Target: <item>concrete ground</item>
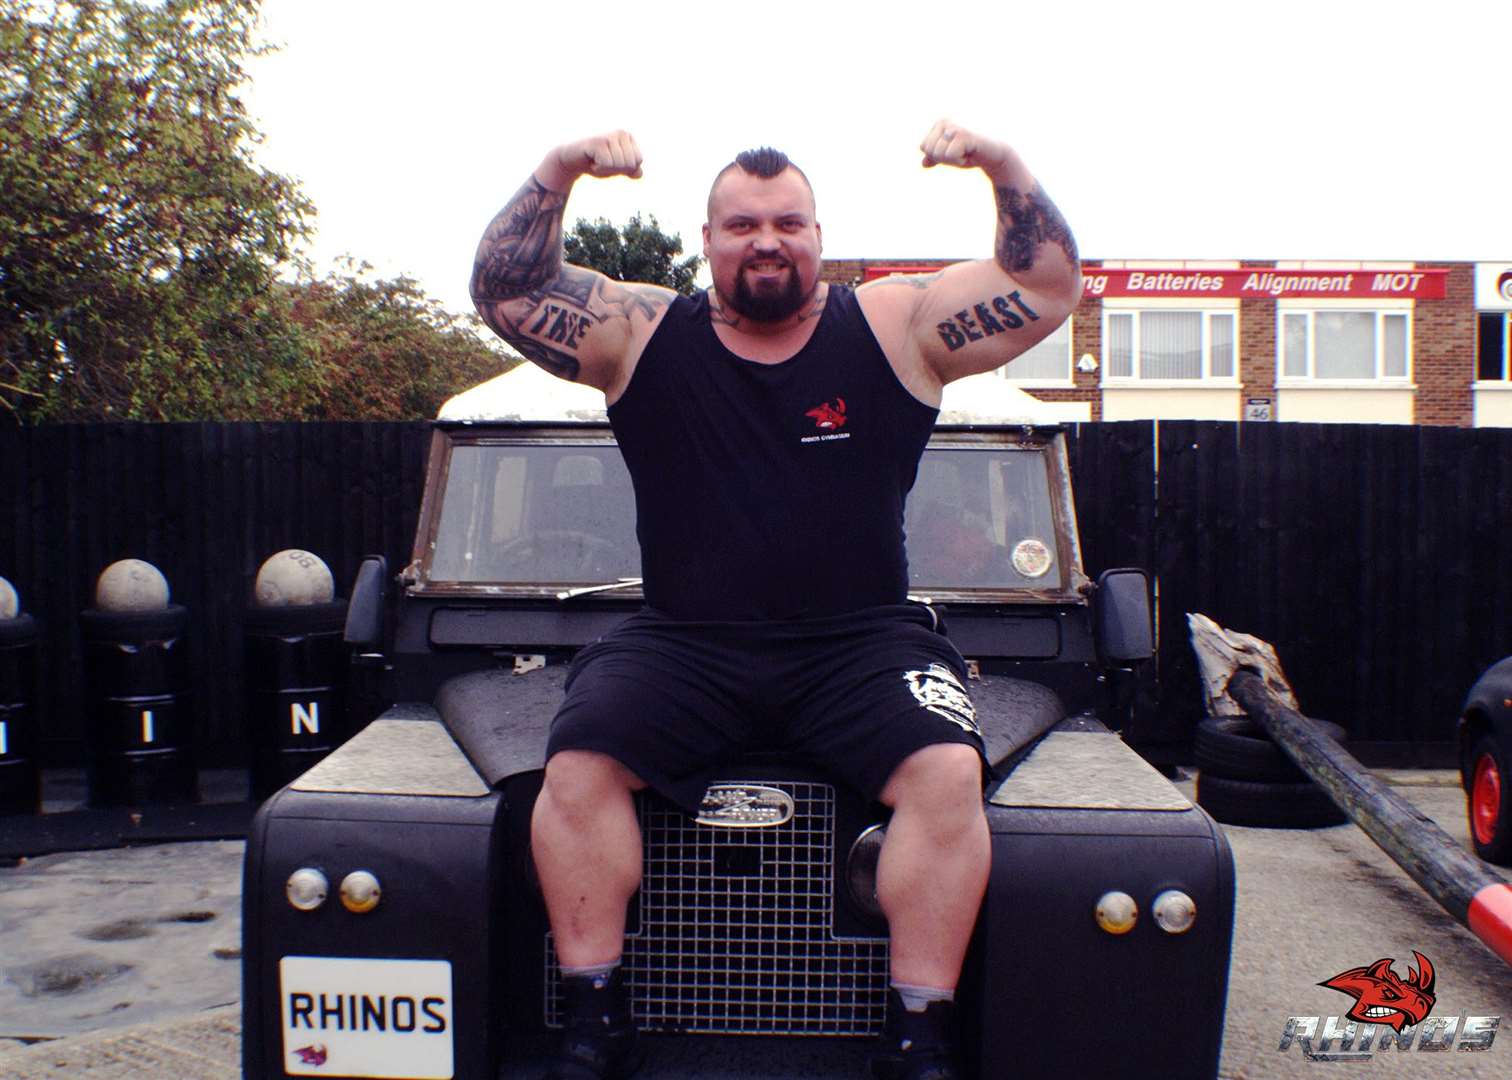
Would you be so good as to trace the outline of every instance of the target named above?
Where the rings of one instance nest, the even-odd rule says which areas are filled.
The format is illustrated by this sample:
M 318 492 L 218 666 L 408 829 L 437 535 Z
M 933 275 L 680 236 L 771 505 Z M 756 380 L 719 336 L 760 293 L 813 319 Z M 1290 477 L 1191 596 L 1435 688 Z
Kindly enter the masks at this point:
M 239 897 L 241 842 L 208 842 L 46 856 L 0 871 L 0 1076 L 15 1080 L 68 1077 L 86 1080 L 228 1080 L 239 1076 Z M 1512 971 L 1446 914 L 1355 826 L 1346 826 L 1303 832 L 1227 827 L 1237 866 L 1237 914 L 1221 1075 L 1224 1080 L 1282 1080 L 1346 1067 L 1304 1060 L 1299 1046 L 1277 1050 L 1288 1016 L 1343 1016 L 1351 999 L 1316 984 L 1342 971 L 1390 956 L 1404 978 L 1415 950 L 1429 957 L 1437 972 L 1435 1017 L 1496 1016 L 1507 1018 L 1489 1052 L 1388 1051 L 1349 1068 L 1352 1076 L 1448 1079 L 1512 1075 Z M 1451 771 L 1383 771 L 1379 774 L 1449 833 L 1467 845 L 1463 796 Z M 1129 1033 L 1130 1054 L 1137 1055 L 1139 1038 L 1183 1038 L 1180 1031 Z M 1192 796 L 1189 777 L 1177 785 Z
M 1347 1068 L 1353 1076 L 1430 1078 L 1444 1080 L 1512 1075 L 1512 969 L 1449 916 L 1358 827 L 1350 824 L 1303 832 L 1225 826 L 1237 864 L 1236 922 L 1221 1069 L 1222 1080 L 1282 1080 Z M 1389 957 L 1399 978 L 1416 966 L 1413 949 L 1429 958 L 1435 968 L 1437 1001 L 1431 1017 L 1503 1016 L 1499 1037 L 1486 1053 L 1389 1051 L 1353 1064 L 1309 1062 L 1295 1043 L 1285 1054 L 1278 1049 L 1288 1016 L 1342 1017 L 1353 1003 L 1347 995 L 1317 984 L 1343 971 Z M 1376 774 L 1468 849 L 1465 800 L 1455 772 L 1444 770 L 1379 770 Z M 1507 868 L 1489 868 L 1512 881 Z

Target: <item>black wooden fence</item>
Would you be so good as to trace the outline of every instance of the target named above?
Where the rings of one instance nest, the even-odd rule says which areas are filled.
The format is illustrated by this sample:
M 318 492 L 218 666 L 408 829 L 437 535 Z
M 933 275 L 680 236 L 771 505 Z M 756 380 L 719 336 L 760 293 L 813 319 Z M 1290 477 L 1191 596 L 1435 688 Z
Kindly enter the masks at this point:
M 1183 613 L 1195 610 L 1275 644 L 1305 713 L 1344 723 L 1355 741 L 1375 745 L 1377 761 L 1444 764 L 1443 745 L 1452 740 L 1457 712 L 1471 683 L 1488 664 L 1512 652 L 1512 430 L 1385 426 L 1166 422 L 1159 424 L 1154 566 L 1160 586 L 1160 714 L 1148 720 L 1151 737 L 1180 739 L 1198 717 L 1199 695 L 1194 662 L 1186 641 Z
M 193 631 L 188 638 L 194 708 L 200 717 L 197 745 L 203 764 L 243 764 L 249 759 L 244 723 L 243 620 L 258 569 L 269 554 L 300 547 L 320 555 L 333 570 L 338 596 L 345 596 L 363 555 L 383 552 L 396 568 L 408 562 L 420 501 L 430 429 L 426 423 L 192 423 L 69 425 L 0 430 L 0 575 L 16 584 L 25 610 L 43 622 L 38 698 L 44 725 L 41 754 L 51 765 L 83 761 L 83 725 L 77 613 L 92 605 L 95 580 L 104 567 L 120 558 L 142 558 L 161 569 L 171 586 L 172 601 L 189 607 Z
M 1072 429 L 1071 457 L 1086 566 L 1091 574 L 1112 566 L 1144 566 L 1157 575 L 1160 653 L 1145 686 L 1131 739 L 1178 756 L 1202 709 L 1184 614 L 1194 610 L 1275 643 L 1307 713 L 1344 723 L 1368 759 L 1442 763 L 1460 701 L 1479 670 L 1512 650 L 1512 431 L 1348 425 L 1234 424 L 1183 421 L 1088 424 Z M 158 565 L 194 621 L 189 643 L 202 761 L 213 766 L 245 763 L 242 618 L 259 565 L 277 550 L 298 546 L 323 556 L 344 596 L 364 554 L 383 553 L 396 568 L 408 561 L 420 498 L 429 427 L 425 424 L 203 424 L 71 425 L 0 429 L 0 568 L 45 627 L 39 674 L 44 759 L 52 765 L 81 762 L 83 742 L 77 615 L 91 604 L 94 579 L 113 560 L 137 556 Z

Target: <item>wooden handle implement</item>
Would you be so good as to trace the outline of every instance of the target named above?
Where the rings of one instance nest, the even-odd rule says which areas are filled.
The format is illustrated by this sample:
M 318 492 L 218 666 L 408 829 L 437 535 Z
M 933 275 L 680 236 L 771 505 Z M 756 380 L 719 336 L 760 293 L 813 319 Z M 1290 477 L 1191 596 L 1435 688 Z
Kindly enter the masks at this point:
M 1296 765 L 1328 792 L 1333 801 L 1456 920 L 1469 929 L 1503 960 L 1512 965 L 1512 886 L 1500 879 L 1440 827 L 1377 778 L 1338 743 L 1316 731 L 1313 722 L 1279 700 L 1256 674 L 1240 669 L 1228 682 L 1228 694 L 1248 712 Z

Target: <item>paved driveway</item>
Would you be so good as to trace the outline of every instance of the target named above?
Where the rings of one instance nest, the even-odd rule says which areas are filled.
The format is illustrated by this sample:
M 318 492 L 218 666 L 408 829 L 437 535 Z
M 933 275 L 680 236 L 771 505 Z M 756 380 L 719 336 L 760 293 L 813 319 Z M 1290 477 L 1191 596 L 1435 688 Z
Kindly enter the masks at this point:
M 1308 833 L 1229 827 L 1238 873 L 1237 920 L 1221 1076 L 1227 1080 L 1283 1080 L 1348 1072 L 1351 1077 L 1477 1078 L 1512 1075 L 1512 970 L 1449 917 L 1355 826 L 1347 825 Z M 238 974 L 240 843 L 203 843 L 52 856 L 0 871 L 0 1076 L 22 1080 L 38 1078 L 232 1080 L 239 1074 Z M 1352 1003 L 1344 994 L 1316 985 L 1338 972 L 1389 957 L 1404 978 L 1414 950 L 1429 957 L 1437 973 L 1435 1017 L 1504 1016 L 1508 1021 L 1488 1053 L 1389 1051 L 1352 1065 L 1306 1061 L 1299 1046 L 1277 1050 L 1288 1016 L 1342 1016 Z M 1464 799 L 1451 772 L 1387 771 L 1380 774 L 1431 818 L 1465 844 Z M 1142 1038 L 1183 1039 L 1183 1031 L 1128 1032 L 1131 1055 Z M 738 1064 L 715 1067 L 709 1076 L 743 1077 Z M 29 1045 L 3 1036 L 50 1037 Z M 1191 779 L 1179 783 L 1190 796 Z

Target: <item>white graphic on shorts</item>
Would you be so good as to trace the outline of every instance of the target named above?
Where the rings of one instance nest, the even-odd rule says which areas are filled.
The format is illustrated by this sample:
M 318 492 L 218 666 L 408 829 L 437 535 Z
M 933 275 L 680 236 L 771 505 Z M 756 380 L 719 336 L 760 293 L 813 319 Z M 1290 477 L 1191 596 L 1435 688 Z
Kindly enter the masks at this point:
M 981 733 L 971 700 L 953 671 L 944 664 L 935 662 L 926 670 L 905 671 L 903 677 L 913 695 L 923 708 L 980 737 Z

